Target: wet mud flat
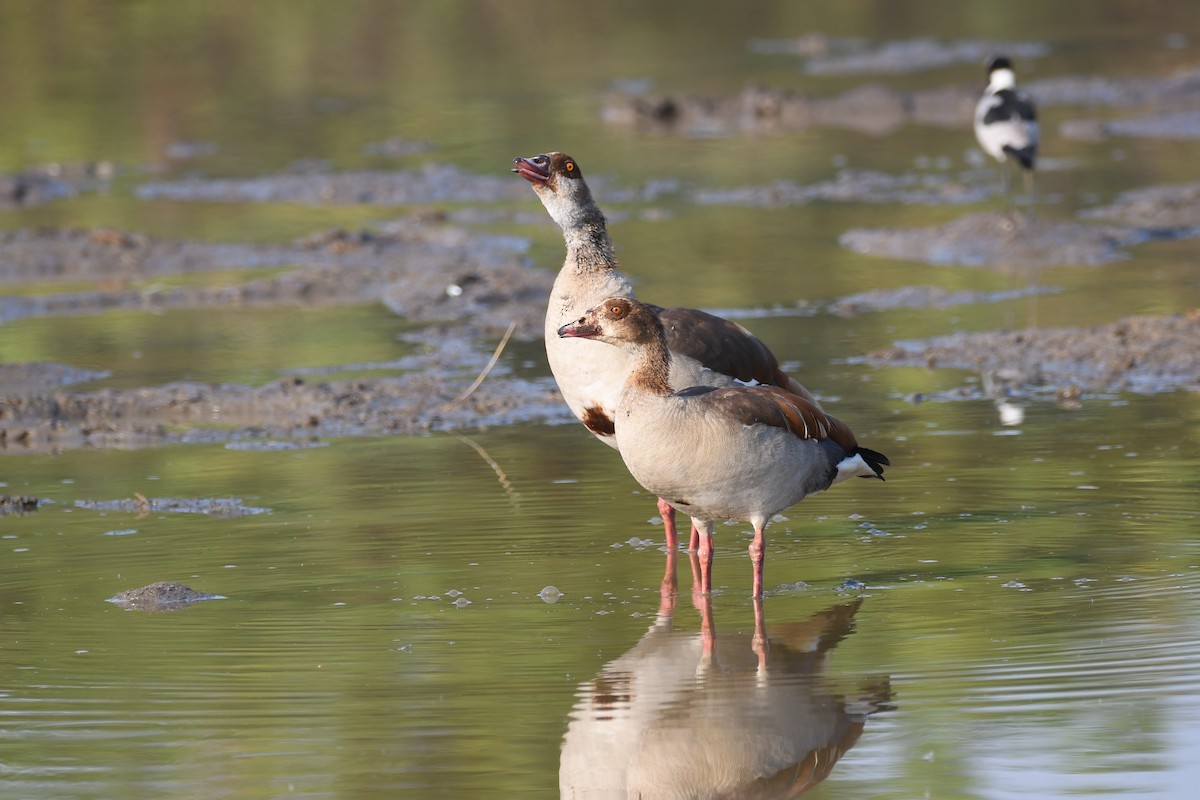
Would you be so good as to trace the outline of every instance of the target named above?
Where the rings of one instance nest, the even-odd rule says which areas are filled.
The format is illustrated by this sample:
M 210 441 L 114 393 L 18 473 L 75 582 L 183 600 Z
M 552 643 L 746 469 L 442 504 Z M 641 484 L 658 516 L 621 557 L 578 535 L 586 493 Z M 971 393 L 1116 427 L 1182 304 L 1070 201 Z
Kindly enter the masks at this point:
M 115 308 L 166 308 L 310 306 L 384 301 L 394 312 L 425 326 L 404 336 L 415 352 L 381 368 L 391 375 L 342 381 L 293 373 L 262 386 L 179 383 L 128 390 L 72 391 L 67 387 L 105 375 L 60 364 L 0 364 L 0 446 L 10 451 L 41 451 L 84 446 L 142 446 L 165 443 L 379 434 L 567 419 L 552 380 L 515 379 L 501 362 L 476 389 L 464 395 L 511 324 L 515 340 L 539 338 L 552 274 L 526 262 L 524 240 L 473 232 L 444 224 L 437 216 L 420 215 L 366 231 L 328 231 L 289 245 L 271 246 L 158 241 L 135 233 L 107 230 L 14 231 L 0 234 L 0 281 L 50 288 L 47 294 L 0 297 L 0 322 L 31 316 L 92 314 Z M 217 287 L 159 287 L 154 279 L 199 271 L 276 268 L 278 274 Z M 53 284 L 85 282 L 97 286 L 92 290 L 54 293 Z
M 1033 217 L 1023 212 L 982 212 L 966 215 L 945 224 L 923 228 L 902 229 L 886 228 L 848 230 L 838 238 L 841 246 L 866 255 L 923 262 L 934 265 L 1005 268 L 1031 268 L 1059 265 L 1091 266 L 1104 264 L 1127 257 L 1128 248 L 1154 239 L 1178 236 L 1179 232 Z
M 898 365 L 964 369 L 987 375 L 1003 375 L 1009 390 L 1035 394 L 1046 392 L 1068 397 L 1083 392 L 1107 392 L 1128 391 L 1147 394 L 1182 389 L 1200 392 L 1200 308 L 1183 314 L 1164 316 L 1130 316 L 1109 324 L 1083 328 L 1034 328 L 1018 331 L 960 333 L 900 344 L 868 354 L 864 362 L 875 365 Z
M 185 382 L 131 389 L 86 390 L 86 384 L 106 375 L 61 364 L 0 364 L 0 447 L 9 452 L 52 451 L 76 447 L 149 446 L 172 442 L 221 442 L 243 446 L 303 446 L 328 436 L 409 433 L 523 423 L 571 421 L 550 377 L 518 378 L 504 358 L 489 371 L 492 351 L 503 337 L 529 342 L 539 339 L 553 272 L 528 263 L 525 239 L 472 230 L 469 225 L 515 219 L 520 214 L 485 204 L 529 196 L 521 184 L 432 167 L 360 179 L 359 173 L 278 175 L 237 182 L 193 180 L 144 186 L 146 196 L 199 201 L 308 199 L 312 202 L 376 202 L 387 185 L 395 202 L 407 202 L 441 179 L 448 199 L 471 198 L 480 204 L 447 211 L 421 211 L 362 230 L 328 230 L 280 245 L 165 241 L 126 230 L 73 228 L 0 232 L 0 282 L 36 289 L 0 298 L 0 324 L 27 317 L 94 314 L 113 309 L 312 307 L 380 302 L 419 327 L 402 337 L 414 352 L 388 364 L 365 366 L 383 376 L 342 380 L 280 364 L 280 378 L 258 386 Z M 975 214 L 930 230 L 846 232 L 842 244 L 872 255 L 979 266 L 1094 264 L 1124 257 L 1125 248 L 1196 222 L 1193 184 L 1148 195 L 1129 193 L 1096 214 L 1119 224 L 1031 220 L 1011 213 Z M 870 363 L 913 363 L 990 369 L 988 358 L 1002 351 L 1019 373 L 1107 388 L 1124 386 L 1172 388 L 1196 383 L 1196 365 L 1183 343 L 1174 351 L 1169 337 L 1130 356 L 1131 334 L 1175 321 L 1132 321 L 1121 336 L 1102 329 L 1071 331 L 1052 341 L 1047 332 L 997 333 L 994 340 L 956 337 L 871 355 Z M 884 202 L 956 202 L 955 188 L 846 170 L 837 180 L 797 196 L 782 188 L 773 195 L 707 199 L 762 204 L 880 195 Z M 908 287 L 849 296 L 820 309 L 835 314 L 1001 301 L 1054 288 L 993 292 L 946 292 L 933 287 Z M 213 287 L 173 279 L 203 272 L 246 273 Z M 679 192 L 673 184 L 615 193 L 619 197 L 651 201 L 658 191 Z M 1099 371 L 1070 364 L 1090 360 L 1105 365 Z M 365 365 L 344 365 L 329 372 L 363 371 Z
M 935 88 L 910 91 L 873 81 L 841 93 L 825 96 L 755 83 L 729 95 L 701 95 L 674 93 L 627 93 L 610 95 L 601 106 L 601 120 L 611 126 L 689 136 L 767 135 L 793 133 L 816 127 L 833 127 L 882 137 L 908 124 L 968 130 L 984 81 L 950 84 Z M 1083 118 L 1063 123 L 1062 135 L 1090 139 L 1116 135 L 1162 138 L 1196 138 L 1200 131 L 1200 67 L 1190 67 L 1166 75 L 1129 77 L 1059 76 L 1022 82 L 1040 108 L 1073 105 L 1119 110 L 1153 109 L 1126 120 Z M 965 62 L 960 53 L 977 53 L 981 48 L 925 41 L 822 60 L 810 60 L 810 74 L 900 74 L 913 64 L 919 69 Z M 1004 52 L 1005 45 L 997 44 L 986 53 Z M 982 65 L 986 55 L 972 61 Z

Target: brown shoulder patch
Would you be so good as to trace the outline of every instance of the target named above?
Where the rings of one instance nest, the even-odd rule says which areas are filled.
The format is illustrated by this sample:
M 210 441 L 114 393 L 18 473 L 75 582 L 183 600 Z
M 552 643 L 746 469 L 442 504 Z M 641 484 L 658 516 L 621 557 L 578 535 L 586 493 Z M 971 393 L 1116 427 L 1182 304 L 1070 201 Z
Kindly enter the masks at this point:
M 613 420 L 600 408 L 596 406 L 585 408 L 582 421 L 586 428 L 596 435 L 603 436 L 611 436 L 615 434 L 615 425 Z

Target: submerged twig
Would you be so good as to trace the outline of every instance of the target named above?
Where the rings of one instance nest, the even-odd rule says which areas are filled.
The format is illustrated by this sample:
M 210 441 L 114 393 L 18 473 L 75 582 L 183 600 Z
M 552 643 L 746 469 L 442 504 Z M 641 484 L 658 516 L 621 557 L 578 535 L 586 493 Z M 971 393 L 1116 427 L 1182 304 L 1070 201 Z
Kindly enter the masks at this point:
M 513 319 L 488 363 L 472 384 L 458 397 L 437 412 L 437 416 L 444 414 L 455 408 L 468 398 L 482 383 L 497 362 L 503 350 L 514 332 L 517 322 Z

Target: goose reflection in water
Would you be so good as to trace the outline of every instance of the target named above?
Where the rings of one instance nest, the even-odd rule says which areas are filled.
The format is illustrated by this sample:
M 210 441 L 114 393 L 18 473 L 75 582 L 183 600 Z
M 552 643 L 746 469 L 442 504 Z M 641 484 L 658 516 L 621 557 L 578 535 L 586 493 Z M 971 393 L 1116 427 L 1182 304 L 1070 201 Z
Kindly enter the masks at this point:
M 849 697 L 828 686 L 822 674 L 826 655 L 853 630 L 853 619 L 862 600 L 830 608 L 802 621 L 765 629 L 761 601 L 755 600 L 756 635 L 714 635 L 709 596 L 694 598 L 703 620 L 699 634 L 673 633 L 671 606 L 664 605 L 646 635 L 627 653 L 605 666 L 596 678 L 582 686 L 564 738 L 560 764 L 560 793 L 563 800 L 590 798 L 795 798 L 825 779 L 838 759 L 856 743 L 870 714 L 884 709 L 891 696 L 887 678 L 873 679 Z

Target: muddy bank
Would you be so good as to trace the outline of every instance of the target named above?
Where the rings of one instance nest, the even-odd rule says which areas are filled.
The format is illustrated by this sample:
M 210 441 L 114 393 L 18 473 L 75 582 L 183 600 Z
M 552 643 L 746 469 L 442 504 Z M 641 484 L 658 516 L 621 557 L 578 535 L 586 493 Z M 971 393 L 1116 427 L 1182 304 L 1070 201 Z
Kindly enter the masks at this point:
M 0 323 L 24 317 L 94 313 L 119 308 L 178 308 L 369 303 L 383 296 L 394 312 L 419 322 L 456 322 L 469 335 L 495 335 L 516 319 L 518 338 L 533 338 L 541 332 L 541 320 L 529 310 L 544 301 L 554 276 L 523 259 L 527 243 L 520 238 L 471 232 L 442 224 L 438 215 L 425 215 L 384 225 L 376 230 L 331 230 L 289 245 L 265 245 L 160 241 L 139 234 L 103 229 L 0 232 L 0 280 L 13 284 L 95 283 L 99 288 L 87 291 L 0 297 Z M 159 286 L 153 279 L 213 270 L 287 270 L 280 273 L 224 286 Z
M 828 307 L 829 312 L 844 317 L 850 317 L 865 313 L 905 308 L 914 309 L 934 309 L 973 304 L 995 303 L 1035 296 L 1056 293 L 1060 290 L 1054 287 L 1032 286 L 1019 289 L 986 292 L 971 290 L 951 290 L 937 286 L 914 286 L 895 289 L 885 289 L 871 290 L 842 297 Z
M 528 199 L 528 187 L 503 175 L 474 175 L 451 165 L 431 163 L 414 170 L 390 171 L 331 172 L 318 171 L 280 174 L 248 179 L 193 179 L 145 183 L 136 190 L 137 197 L 146 200 L 207 201 L 224 202 L 277 202 L 322 205 L 369 204 L 392 205 L 420 205 L 463 202 L 493 202 Z
M 931 90 L 908 91 L 873 83 L 830 97 L 817 97 L 807 93 L 752 84 L 733 95 L 717 96 L 678 95 L 614 96 L 603 102 L 601 118 L 608 125 L 690 136 L 719 136 L 747 133 L 762 135 L 792 133 L 815 127 L 841 128 L 873 135 L 885 135 L 906 124 L 922 124 L 943 127 L 968 127 L 978 95 L 977 87 L 954 86 Z
M 691 136 L 714 136 L 740 134 L 764 135 L 796 132 L 819 126 L 848 129 L 872 135 L 884 135 L 909 124 L 970 130 L 974 108 L 985 82 L 980 67 L 978 79 L 932 89 L 908 91 L 878 83 L 868 83 L 838 95 L 823 97 L 788 89 L 751 84 L 735 94 L 710 96 L 679 94 L 618 95 L 604 100 L 600 115 L 605 124 Z M 1167 76 L 1134 78 L 1111 78 L 1096 76 L 1062 76 L 1022 82 L 1024 88 L 1042 108 L 1060 105 L 1082 105 L 1127 108 L 1139 107 L 1200 108 L 1200 68 L 1192 67 Z M 880 58 L 868 57 L 863 63 L 880 65 L 859 71 L 903 72 L 897 58 L 884 52 Z M 1139 136 L 1135 127 L 1125 133 Z
M 1200 182 L 1187 184 L 1150 187 L 1123 192 L 1111 204 L 1085 211 L 1081 215 L 1087 218 L 1109 220 L 1146 229 L 1187 233 L 1195 233 L 1200 227 Z
M 1047 55 L 1051 51 L 1047 45 L 1033 42 L 1008 42 L 985 40 L 958 40 L 945 42 L 929 38 L 892 41 L 875 44 L 859 39 L 816 36 L 791 40 L 754 40 L 750 51 L 763 54 L 795 54 L 806 58 L 802 68 L 805 73 L 825 75 L 868 74 L 904 74 L 959 65 L 981 66 L 992 56 L 1003 53 L 1022 62 Z
M 772 56 L 792 56 L 804 59 L 803 70 L 811 74 L 851 74 L 874 73 L 902 74 L 962 64 L 980 65 L 998 52 L 1023 61 L 1048 55 L 1049 49 L 1045 44 L 1030 42 L 1008 42 L 989 40 L 964 40 L 942 41 L 930 38 L 901 40 L 878 43 L 866 39 L 841 37 L 815 32 L 798 37 L 778 39 L 752 39 L 747 45 L 751 53 Z
M 978 170 L 956 173 L 913 173 L 894 175 L 872 170 L 841 169 L 832 180 L 805 185 L 792 181 L 778 181 L 766 186 L 742 187 L 724 190 L 695 190 L 690 196 L 693 202 L 703 205 L 735 205 L 774 208 L 793 206 L 816 202 L 900 203 L 926 205 L 955 205 L 979 202 L 999 193 L 1000 185 L 994 170 Z
M 861 254 L 923 262 L 936 265 L 956 265 L 972 267 L 1033 268 L 1054 265 L 1098 265 L 1124 258 L 1128 248 L 1156 237 L 1154 232 L 1134 228 L 1034 218 L 1019 212 L 994 212 L 968 215 L 943 225 L 914 229 L 852 229 L 838 237 L 841 245 Z
M 239 498 L 148 498 L 137 494 L 134 498 L 104 501 L 92 500 L 75 500 L 74 507 L 92 510 L 128 512 L 143 516 L 153 513 L 180 513 L 199 514 L 222 517 L 240 517 L 269 513 L 271 509 L 259 507 L 247 506 Z
M 1200 390 L 1200 308 L 1184 314 L 1158 317 L 1131 316 L 1110 324 L 1084 328 L 1031 329 L 1008 332 L 960 333 L 916 342 L 898 342 L 894 347 L 868 354 L 865 362 L 877 365 L 905 365 L 965 369 L 988 375 L 1004 375 L 1011 388 L 1025 392 L 1048 392 L 1070 397 L 1081 389 L 1090 392 L 1126 391 L 1152 393 L 1182 388 Z
M 450 345 L 421 355 L 429 362 L 426 369 L 401 375 L 354 381 L 310 381 L 294 376 L 258 386 L 177 383 L 131 390 L 106 389 L 93 392 L 60 392 L 0 397 L 0 448 L 12 452 L 40 452 L 79 447 L 139 447 L 178 442 L 242 442 L 262 439 L 305 441 L 326 436 L 377 435 L 567 420 L 569 415 L 551 379 L 529 381 L 502 374 L 489 376 L 474 392 L 455 405 L 489 356 L 485 345 L 475 345 L 460 336 L 449 336 Z
M 67 391 L 65 387 L 104 375 L 55 364 L 10 364 L 0 367 L 0 447 L 13 451 L 42 451 L 85 446 L 139 446 L 192 441 L 310 440 L 315 437 L 403 432 L 566 419 L 567 414 L 550 379 L 531 381 L 512 377 L 503 361 L 467 399 L 450 407 L 484 368 L 494 347 L 512 324 L 515 340 L 537 340 L 553 275 L 524 259 L 525 240 L 472 232 L 443 224 L 439 215 L 424 214 L 362 231 L 331 230 L 285 246 L 160 241 L 134 233 L 109 230 L 14 231 L 0 234 L 0 279 L 12 284 L 92 283 L 98 290 L 0 298 L 0 321 L 33 315 L 77 315 L 117 308 L 176 308 L 337 304 L 379 302 L 425 327 L 405 336 L 414 352 L 379 369 L 391 374 L 353 381 L 294 374 L 263 386 L 180 383 L 131 390 Z M 201 270 L 270 269 L 273 274 L 215 287 L 159 286 L 157 280 Z

